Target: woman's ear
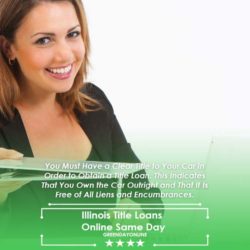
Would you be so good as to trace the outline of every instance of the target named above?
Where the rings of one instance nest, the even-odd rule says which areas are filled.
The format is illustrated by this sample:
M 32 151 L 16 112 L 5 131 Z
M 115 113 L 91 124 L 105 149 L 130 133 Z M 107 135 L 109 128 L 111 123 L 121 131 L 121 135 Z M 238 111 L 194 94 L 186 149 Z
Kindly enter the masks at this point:
M 11 48 L 12 47 L 11 44 L 5 36 L 1 35 L 0 36 L 0 48 L 4 55 L 10 60 L 14 60 L 15 58 L 15 56 Z

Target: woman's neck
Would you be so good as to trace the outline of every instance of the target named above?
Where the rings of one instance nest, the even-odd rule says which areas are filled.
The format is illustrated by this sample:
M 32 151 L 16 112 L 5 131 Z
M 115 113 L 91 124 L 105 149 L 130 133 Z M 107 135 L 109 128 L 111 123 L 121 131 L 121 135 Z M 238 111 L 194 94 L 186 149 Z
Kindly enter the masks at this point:
M 41 97 L 42 96 L 32 96 L 22 95 L 16 103 L 15 106 L 19 111 L 36 115 L 43 117 L 47 117 L 48 120 L 50 116 L 55 116 L 61 115 L 65 113 L 60 105 L 56 100 L 56 96 L 54 95 L 49 95 Z
M 16 108 L 20 109 L 27 112 L 31 112 L 43 114 L 56 113 L 60 110 L 61 113 L 63 110 L 61 106 L 57 103 L 56 98 L 56 93 L 51 92 L 47 92 L 42 89 L 35 88 L 31 85 L 23 84 L 21 86 L 21 93 L 20 97 L 15 104 Z

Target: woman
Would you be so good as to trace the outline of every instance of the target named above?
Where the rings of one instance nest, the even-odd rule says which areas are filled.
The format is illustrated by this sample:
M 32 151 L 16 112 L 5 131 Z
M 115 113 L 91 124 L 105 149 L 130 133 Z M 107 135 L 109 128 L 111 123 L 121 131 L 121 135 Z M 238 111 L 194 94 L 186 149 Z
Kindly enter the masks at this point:
M 81 1 L 12 1 L 5 0 L 0 3 L 1 13 L 0 17 L 1 51 L 0 72 L 1 90 L 0 94 L 1 128 L 0 146 L 4 148 L 12 148 L 29 157 L 90 160 L 113 161 L 123 161 L 138 162 L 137 158 L 127 143 L 116 119 L 110 104 L 101 90 L 92 84 L 83 84 L 87 71 L 89 52 L 89 38 L 86 20 Z M 0 153 L 1 158 L 19 158 L 20 154 L 2 149 Z
M 127 142 L 115 116 L 111 105 L 102 91 L 93 84 L 82 84 L 86 78 L 89 55 L 89 38 L 86 19 L 81 0 L 1 0 L 0 5 L 0 139 L 0 159 L 20 159 L 24 156 L 30 157 L 103 161 L 140 162 Z M 46 205 L 52 198 L 49 193 L 41 189 L 41 183 L 37 182 L 26 183 L 20 182 L 0 183 L 0 201 L 3 210 L 15 211 L 16 207 L 29 218 L 28 211 L 39 211 L 41 207 Z M 15 221 L 19 221 L 20 217 L 14 215 Z

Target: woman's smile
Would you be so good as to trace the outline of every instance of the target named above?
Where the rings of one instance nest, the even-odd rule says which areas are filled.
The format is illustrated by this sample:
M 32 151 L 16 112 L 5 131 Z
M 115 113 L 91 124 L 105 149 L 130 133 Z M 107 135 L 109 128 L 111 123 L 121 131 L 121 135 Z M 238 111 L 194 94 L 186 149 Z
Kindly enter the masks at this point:
M 46 73 L 51 77 L 59 80 L 63 80 L 67 79 L 71 77 L 71 75 L 73 68 L 73 64 L 71 64 L 67 66 L 63 66 L 54 68 L 46 68 Z

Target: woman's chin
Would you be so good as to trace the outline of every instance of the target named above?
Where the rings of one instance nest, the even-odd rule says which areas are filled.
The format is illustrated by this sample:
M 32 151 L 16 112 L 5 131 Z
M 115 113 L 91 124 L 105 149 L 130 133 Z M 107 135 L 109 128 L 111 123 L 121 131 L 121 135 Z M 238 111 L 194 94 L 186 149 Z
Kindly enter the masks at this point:
M 57 89 L 54 91 L 58 94 L 66 93 L 66 92 L 70 91 L 73 85 L 73 84 L 69 86 L 64 88 Z

